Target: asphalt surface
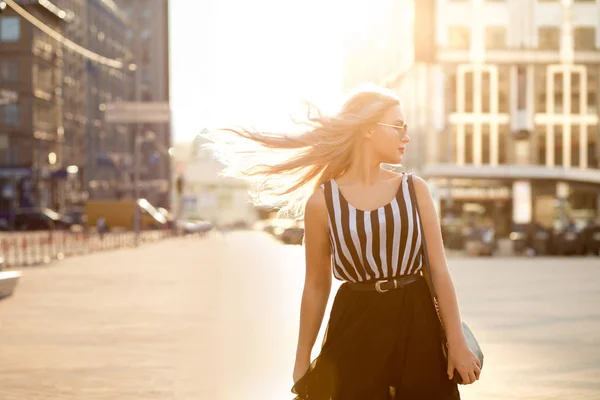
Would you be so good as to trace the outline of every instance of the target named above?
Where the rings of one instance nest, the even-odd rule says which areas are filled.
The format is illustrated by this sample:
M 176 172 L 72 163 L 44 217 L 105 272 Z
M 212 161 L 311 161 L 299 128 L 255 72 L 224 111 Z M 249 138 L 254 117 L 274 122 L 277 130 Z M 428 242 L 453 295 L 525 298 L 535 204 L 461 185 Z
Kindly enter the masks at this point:
M 73 257 L 44 266 L 20 269 L 24 273 L 13 297 L 0 301 L 0 354 L 1 400 L 92 399 L 195 399 L 290 399 L 300 303 L 304 274 L 304 255 L 301 246 L 284 246 L 265 234 L 251 232 L 235 232 L 203 238 L 174 238 L 143 246 Z M 462 399 L 532 399 L 600 399 L 600 258 L 448 258 L 457 290 L 462 316 L 476 334 L 485 353 L 485 367 L 479 383 L 461 388 Z M 318 344 L 312 355 L 318 355 Z

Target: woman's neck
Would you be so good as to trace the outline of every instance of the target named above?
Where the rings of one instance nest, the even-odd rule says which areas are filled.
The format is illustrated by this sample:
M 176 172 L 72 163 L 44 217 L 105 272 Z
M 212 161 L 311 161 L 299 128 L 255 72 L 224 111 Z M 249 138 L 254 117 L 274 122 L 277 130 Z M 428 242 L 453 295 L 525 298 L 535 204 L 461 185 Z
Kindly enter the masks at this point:
M 380 162 L 376 160 L 370 152 L 363 149 L 357 149 L 354 153 L 351 164 L 343 175 L 349 183 L 357 184 L 359 183 L 366 186 L 370 186 L 376 183 L 380 180 L 381 164 Z

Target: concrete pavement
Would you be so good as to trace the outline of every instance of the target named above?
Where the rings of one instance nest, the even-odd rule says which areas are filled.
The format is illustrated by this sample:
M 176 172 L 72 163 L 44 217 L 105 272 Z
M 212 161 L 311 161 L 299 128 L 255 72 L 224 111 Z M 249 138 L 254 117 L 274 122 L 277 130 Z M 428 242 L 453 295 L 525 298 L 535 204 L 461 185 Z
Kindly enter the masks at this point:
M 283 246 L 261 233 L 235 232 L 201 239 L 172 239 L 135 249 L 131 248 L 71 258 L 43 267 L 25 269 L 16 295 L 0 302 L 0 372 L 2 400 L 91 399 L 262 399 L 289 399 L 304 269 L 303 249 L 298 246 Z M 486 356 L 481 382 L 461 389 L 462 399 L 545 399 L 600 399 L 600 258 L 584 258 L 546 258 L 450 259 L 451 271 L 457 288 L 462 314 L 480 341 Z

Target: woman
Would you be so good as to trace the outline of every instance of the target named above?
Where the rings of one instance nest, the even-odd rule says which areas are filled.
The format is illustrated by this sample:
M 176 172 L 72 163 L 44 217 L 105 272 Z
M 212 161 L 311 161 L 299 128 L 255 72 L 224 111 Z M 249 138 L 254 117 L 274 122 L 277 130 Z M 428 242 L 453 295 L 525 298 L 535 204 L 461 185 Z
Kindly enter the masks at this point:
M 401 164 L 410 140 L 398 97 L 380 87 L 358 91 L 347 100 L 336 116 L 309 115 L 310 129 L 299 135 L 273 135 L 243 130 L 231 131 L 259 146 L 248 152 L 235 152 L 236 147 L 214 146 L 227 166 L 228 175 L 249 177 L 262 184 L 257 193 L 294 216 L 304 215 L 306 272 L 301 309 L 299 337 L 293 374 L 293 390 L 298 400 L 399 399 L 460 399 L 457 387 L 451 380 L 455 367 L 466 385 L 479 380 L 480 362 L 468 347 L 462 331 L 458 306 L 453 283 L 448 271 L 438 220 L 427 184 L 420 178 L 414 178 L 414 187 L 421 214 L 417 215 L 411 196 L 410 176 L 383 169 L 381 164 Z M 448 363 L 442 354 L 440 324 L 427 285 L 421 274 L 421 242 L 423 238 L 418 219 L 422 221 L 442 319 L 449 344 Z M 310 356 L 323 319 L 331 288 L 332 271 L 336 278 L 344 281 L 335 297 L 320 354 L 311 364 Z M 268 163 L 264 157 L 269 154 L 279 154 L 280 158 Z

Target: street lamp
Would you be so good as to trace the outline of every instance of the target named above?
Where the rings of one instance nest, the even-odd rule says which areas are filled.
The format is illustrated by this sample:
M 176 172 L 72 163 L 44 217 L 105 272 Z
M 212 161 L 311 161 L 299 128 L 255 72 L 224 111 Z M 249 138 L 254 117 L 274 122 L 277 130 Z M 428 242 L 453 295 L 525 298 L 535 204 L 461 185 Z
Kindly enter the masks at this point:
M 157 136 L 155 132 L 147 131 L 144 134 L 135 136 L 134 145 L 134 195 L 136 204 L 134 216 L 135 245 L 137 246 L 139 242 L 140 224 L 141 215 L 140 212 L 140 208 L 138 204 L 140 197 L 140 189 L 139 185 L 140 177 L 140 163 L 141 159 L 140 150 L 142 143 L 151 142 L 157 148 L 159 152 L 168 157 L 170 156 L 170 149 L 165 148 L 163 145 L 155 140 Z

